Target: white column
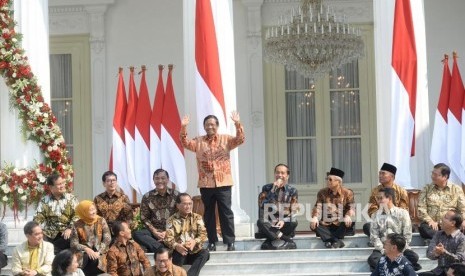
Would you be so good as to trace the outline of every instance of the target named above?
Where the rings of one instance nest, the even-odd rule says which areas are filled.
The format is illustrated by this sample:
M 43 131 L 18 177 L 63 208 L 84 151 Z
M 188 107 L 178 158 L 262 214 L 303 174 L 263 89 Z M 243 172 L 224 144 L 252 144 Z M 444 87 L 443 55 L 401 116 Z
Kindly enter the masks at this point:
M 248 76 L 248 80 L 244 94 L 249 102 L 248 106 L 249 108 L 248 113 L 250 126 L 247 135 L 247 149 L 251 151 L 249 164 L 251 168 L 247 171 L 248 175 L 242 175 L 242 179 L 248 179 L 249 183 L 253 183 L 252 187 L 248 187 L 242 194 L 243 198 L 243 202 L 247 201 L 252 202 L 252 211 L 253 225 L 258 212 L 256 186 L 264 185 L 266 182 L 266 160 L 265 143 L 264 104 L 263 72 L 262 43 L 262 15 L 261 10 L 264 0 L 242 0 L 243 5 L 246 7 L 247 17 L 247 21 L 246 30 L 247 34 L 246 43 L 246 57 L 247 63 L 245 69 Z
M 108 150 L 108 141 L 112 141 L 107 125 L 113 121 L 107 115 L 107 107 L 108 92 L 106 88 L 106 54 L 105 31 L 105 13 L 107 9 L 108 5 L 90 5 L 83 7 L 89 16 L 90 50 L 91 69 L 92 119 L 92 144 L 93 180 L 98 180 L 103 172 L 108 169 L 108 158 L 110 154 Z M 95 195 L 102 191 L 100 185 L 93 185 L 93 194 Z
M 38 80 L 44 98 L 46 102 L 50 102 L 49 50 L 48 29 L 48 0 L 27 1 L 14 1 L 14 14 L 17 25 L 16 31 L 23 34 L 21 47 L 25 49 L 32 71 Z M 1 166 L 6 162 L 20 168 L 28 168 L 38 163 L 42 162 L 42 156 L 39 148 L 35 142 L 30 141 L 26 141 L 21 132 L 22 127 L 22 123 L 19 119 L 17 110 L 11 109 L 9 103 L 9 92 L 3 80 L 0 80 L 0 154 Z M 22 227 L 23 222 L 19 222 L 15 224 L 13 217 L 8 216 L 8 211 L 4 221 L 10 227 Z M 11 242 L 16 241 L 14 232 L 9 240 Z M 29 209 L 28 217 L 33 216 L 33 211 Z

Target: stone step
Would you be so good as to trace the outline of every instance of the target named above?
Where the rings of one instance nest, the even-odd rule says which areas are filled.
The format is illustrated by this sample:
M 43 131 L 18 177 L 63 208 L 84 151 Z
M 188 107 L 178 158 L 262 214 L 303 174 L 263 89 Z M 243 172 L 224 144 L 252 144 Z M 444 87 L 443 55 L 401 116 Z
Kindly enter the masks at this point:
M 262 274 L 271 275 L 287 275 L 305 272 L 305 275 L 348 275 L 348 273 L 361 273 L 361 275 L 369 275 L 369 267 L 365 258 L 355 258 L 351 260 L 317 260 L 295 261 L 281 261 L 278 257 L 267 261 L 259 263 L 255 262 L 225 263 L 212 263 L 208 262 L 201 271 L 201 275 L 258 275 Z M 432 270 L 438 263 L 425 258 L 421 258 L 420 263 L 423 267 L 422 271 Z
M 254 262 L 259 263 L 277 259 L 280 261 L 294 261 L 317 260 L 343 260 L 362 259 L 366 260 L 373 250 L 373 248 L 341 248 L 339 249 L 307 249 L 285 250 L 236 251 L 232 252 L 222 251 L 211 252 L 211 256 L 209 262 L 210 264 L 217 263 L 231 263 Z M 419 256 L 421 258 L 426 258 L 426 246 L 414 246 L 410 248 L 415 251 Z

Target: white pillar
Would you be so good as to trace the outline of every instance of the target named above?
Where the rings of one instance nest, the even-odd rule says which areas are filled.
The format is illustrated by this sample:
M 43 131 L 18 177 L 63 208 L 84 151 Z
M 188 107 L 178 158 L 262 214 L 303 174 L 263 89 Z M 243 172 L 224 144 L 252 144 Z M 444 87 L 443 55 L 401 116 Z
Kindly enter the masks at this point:
M 25 54 L 28 58 L 33 73 L 36 77 L 40 86 L 44 98 L 46 102 L 50 103 L 49 49 L 48 18 L 48 0 L 38 0 L 34 1 L 14 1 L 14 16 L 17 23 L 16 31 L 23 35 L 21 47 L 25 50 Z M 20 168 L 28 168 L 43 161 L 40 150 L 36 143 L 31 141 L 26 141 L 21 132 L 22 127 L 22 123 L 19 119 L 17 110 L 11 109 L 9 105 L 9 92 L 3 80 L 0 80 L 0 154 L 1 166 L 6 162 Z M 8 211 L 4 221 L 10 227 L 22 227 L 24 222 L 21 221 L 16 225 L 12 216 Z M 33 214 L 33 210 L 28 210 L 28 217 L 31 218 Z M 14 234 L 8 241 L 14 242 Z M 24 217 L 20 215 L 20 220 Z

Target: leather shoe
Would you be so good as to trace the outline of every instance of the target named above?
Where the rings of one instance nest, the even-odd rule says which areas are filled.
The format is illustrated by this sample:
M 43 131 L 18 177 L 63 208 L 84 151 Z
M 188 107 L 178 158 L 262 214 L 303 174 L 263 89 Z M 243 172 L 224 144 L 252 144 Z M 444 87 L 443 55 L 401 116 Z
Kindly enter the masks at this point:
M 295 249 L 296 249 L 296 244 L 293 242 L 285 242 L 285 243 L 277 247 L 278 250 Z
M 336 240 L 338 241 L 332 243 L 332 247 L 335 248 L 343 248 L 345 245 L 343 241 L 339 240 Z
M 209 252 L 213 251 L 216 251 L 216 247 L 215 243 L 209 243 L 207 247 L 207 251 L 211 251 Z
M 228 251 L 235 251 L 235 245 L 233 241 L 232 243 L 228 243 L 227 250 Z
M 329 242 L 325 242 L 325 247 L 328 248 L 332 248 L 332 243 L 328 241 Z
M 269 240 L 265 240 L 261 246 L 261 250 L 272 250 L 276 249 L 276 247 L 272 245 L 271 241 Z

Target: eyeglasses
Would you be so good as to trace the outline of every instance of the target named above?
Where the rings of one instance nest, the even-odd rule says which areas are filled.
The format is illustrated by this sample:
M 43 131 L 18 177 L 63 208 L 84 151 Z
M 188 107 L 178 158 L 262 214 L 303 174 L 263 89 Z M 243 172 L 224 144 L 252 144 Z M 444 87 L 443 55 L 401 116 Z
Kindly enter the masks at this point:
M 328 181 L 332 182 L 337 180 L 338 179 L 327 177 L 326 176 L 325 180 Z
M 115 179 L 106 179 L 105 182 L 108 183 L 112 183 L 118 181 Z
M 442 174 L 434 171 L 433 172 L 432 170 L 431 175 L 436 176 L 442 176 Z

